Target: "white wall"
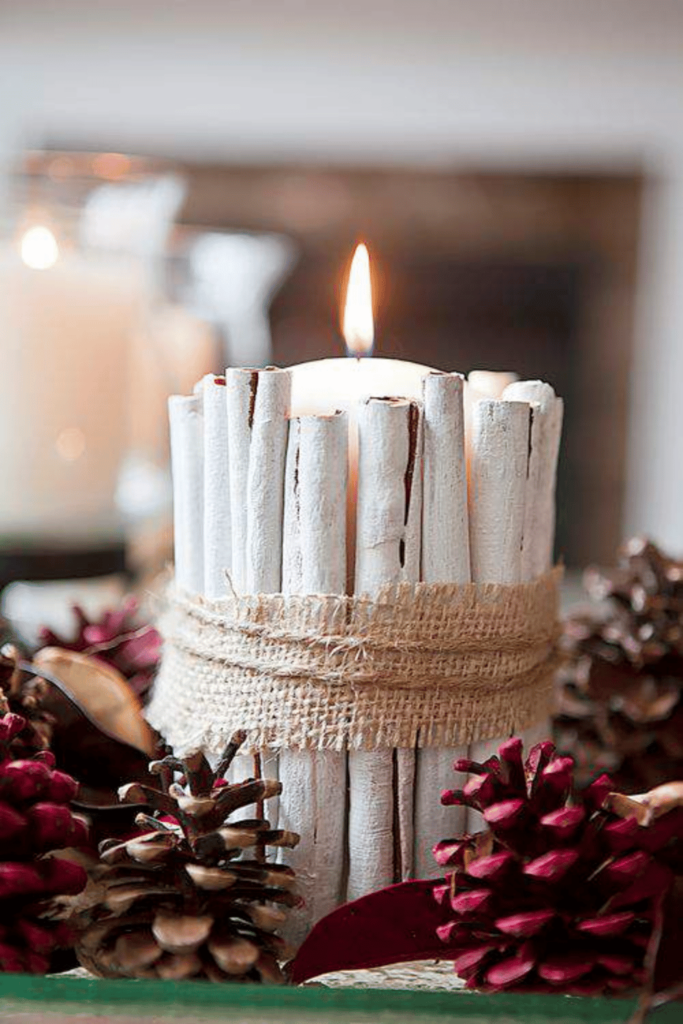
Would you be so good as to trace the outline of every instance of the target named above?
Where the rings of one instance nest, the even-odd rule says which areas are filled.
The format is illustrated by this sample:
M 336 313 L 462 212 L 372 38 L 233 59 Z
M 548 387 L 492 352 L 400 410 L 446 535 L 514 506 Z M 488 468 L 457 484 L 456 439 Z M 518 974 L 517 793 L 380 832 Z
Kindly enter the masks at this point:
M 647 530 L 667 545 L 683 551 L 683 368 L 683 8 L 678 0 L 349 0 L 128 0 L 116 3 L 99 0 L 0 0 L 0 154 L 20 145 L 55 138 L 158 150 L 163 153 L 239 159 L 296 158 L 519 166 L 604 166 L 641 161 L 662 183 L 648 198 L 639 341 L 633 394 L 630 473 L 626 528 Z

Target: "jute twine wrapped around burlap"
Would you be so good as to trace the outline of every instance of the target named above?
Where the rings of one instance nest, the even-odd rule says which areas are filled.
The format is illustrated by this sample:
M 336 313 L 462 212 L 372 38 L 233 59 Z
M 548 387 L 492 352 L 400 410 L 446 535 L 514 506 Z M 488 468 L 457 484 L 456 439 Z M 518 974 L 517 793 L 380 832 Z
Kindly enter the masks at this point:
M 384 587 L 376 599 L 330 596 L 258 596 L 209 601 L 172 590 L 159 625 L 165 641 L 163 660 L 146 716 L 180 755 L 198 749 L 217 756 L 235 728 L 246 729 L 252 749 L 362 749 L 453 746 L 521 731 L 549 713 L 558 629 L 558 587 L 561 571 L 557 569 L 534 582 L 511 586 L 494 584 L 401 584 Z

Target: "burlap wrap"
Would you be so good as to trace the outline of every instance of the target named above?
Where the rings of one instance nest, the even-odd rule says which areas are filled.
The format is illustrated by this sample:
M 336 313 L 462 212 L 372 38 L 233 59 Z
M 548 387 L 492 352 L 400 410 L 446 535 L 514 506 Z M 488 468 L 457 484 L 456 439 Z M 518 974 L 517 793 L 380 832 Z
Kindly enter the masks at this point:
M 337 749 L 453 746 L 521 731 L 549 714 L 557 637 L 559 569 L 531 583 L 516 585 L 481 585 L 401 584 L 385 587 L 375 600 L 329 596 L 259 596 L 209 601 L 171 590 L 159 625 L 165 640 L 163 660 L 146 717 L 180 754 L 201 748 L 217 756 L 234 729 L 246 728 L 252 748 Z

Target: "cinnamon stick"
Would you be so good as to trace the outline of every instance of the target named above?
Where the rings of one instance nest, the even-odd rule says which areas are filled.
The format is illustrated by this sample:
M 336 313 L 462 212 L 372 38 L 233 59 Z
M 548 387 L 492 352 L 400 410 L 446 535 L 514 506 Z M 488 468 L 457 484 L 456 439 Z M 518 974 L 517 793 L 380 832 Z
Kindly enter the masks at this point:
M 424 427 L 424 485 L 422 519 L 422 580 L 429 583 L 466 583 L 470 581 L 470 564 L 466 466 L 464 436 L 463 377 L 458 374 L 432 373 L 423 379 Z M 432 854 L 433 846 L 441 839 L 465 831 L 466 807 L 442 807 L 437 795 L 453 785 L 453 764 L 457 758 L 468 757 L 468 746 L 454 748 L 426 747 L 418 750 L 415 786 L 415 873 L 418 878 L 437 877 L 442 873 Z
M 199 388 L 202 396 L 204 415 L 204 594 L 211 599 L 223 597 L 228 593 L 226 571 L 230 572 L 232 556 L 229 473 L 228 430 L 225 377 L 208 374 L 200 383 Z
M 175 578 L 178 587 L 202 594 L 204 585 L 203 544 L 203 419 L 201 398 L 197 396 L 172 396 L 168 399 L 173 496 Z
M 284 493 L 284 477 L 291 381 L 290 371 L 271 368 L 256 370 L 231 368 L 226 371 L 226 391 L 230 472 L 230 498 L 232 533 L 232 584 L 237 594 L 278 593 L 281 586 L 282 543 L 282 524 Z
M 523 536 L 531 419 L 531 408 L 527 402 L 481 399 L 473 404 L 470 445 L 470 480 L 469 503 L 472 578 L 474 582 L 514 584 L 520 582 L 522 577 L 521 555 Z M 470 744 L 469 756 L 472 761 L 483 762 L 498 749 L 500 737 Z M 479 812 L 468 809 L 467 831 L 482 827 Z
M 346 504 L 348 424 L 345 412 L 329 416 L 306 416 L 291 420 L 287 456 L 283 546 L 283 592 L 291 594 L 343 594 L 346 578 Z M 279 808 L 279 828 L 295 830 L 302 836 L 299 846 L 287 854 L 286 861 L 296 870 L 300 894 L 304 897 L 305 907 L 289 917 L 285 938 L 294 945 L 299 944 L 315 922 L 334 909 L 343 898 L 346 768 L 346 753 L 330 750 L 281 750 L 279 754 L 279 774 L 283 787 Z
M 555 491 L 557 467 L 563 414 L 563 403 L 550 385 L 541 381 L 519 381 L 509 385 L 504 392 L 504 399 L 530 402 L 532 413 L 527 487 L 526 496 L 521 563 L 521 575 L 523 580 L 532 580 L 551 568 L 554 543 L 555 521 Z
M 359 412 L 359 448 L 355 592 L 373 597 L 387 583 L 419 580 L 422 490 L 420 468 L 422 445 L 422 416 L 419 404 L 405 400 L 372 398 L 361 404 Z M 413 804 L 415 755 L 413 750 L 383 751 L 354 751 L 349 753 L 349 778 L 350 786 L 348 899 L 355 899 L 368 892 L 391 883 L 397 875 L 409 878 L 413 869 Z M 397 765 L 394 792 L 394 760 Z

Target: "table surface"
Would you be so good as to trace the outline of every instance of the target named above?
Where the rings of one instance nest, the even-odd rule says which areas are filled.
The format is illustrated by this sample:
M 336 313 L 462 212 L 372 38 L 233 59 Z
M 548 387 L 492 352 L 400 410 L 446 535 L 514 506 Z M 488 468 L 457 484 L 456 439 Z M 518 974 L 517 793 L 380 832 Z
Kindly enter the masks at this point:
M 300 988 L 283 988 L 249 985 L 213 985 L 204 982 L 114 981 L 72 976 L 39 977 L 23 975 L 0 975 L 0 1019 L 3 1024 L 62 1024 L 67 1021 L 104 1024 L 159 1024 L 175 1019 L 190 1024 L 219 1020 L 243 1024 L 292 1024 L 309 1021 L 319 1024 L 438 1024 L 446 1020 L 469 1024 L 622 1024 L 626 1024 L 635 1008 L 634 1000 L 605 1000 L 552 996 L 500 994 L 486 995 L 460 991 L 454 986 L 429 990 L 388 987 L 387 979 L 369 972 L 363 982 L 384 987 L 360 987 L 359 977 L 328 977 L 327 983 Z M 681 1024 L 683 1013 L 680 1004 L 667 1006 L 657 1013 L 653 1024 Z M 392 981 L 403 986 L 412 984 L 403 966 Z

